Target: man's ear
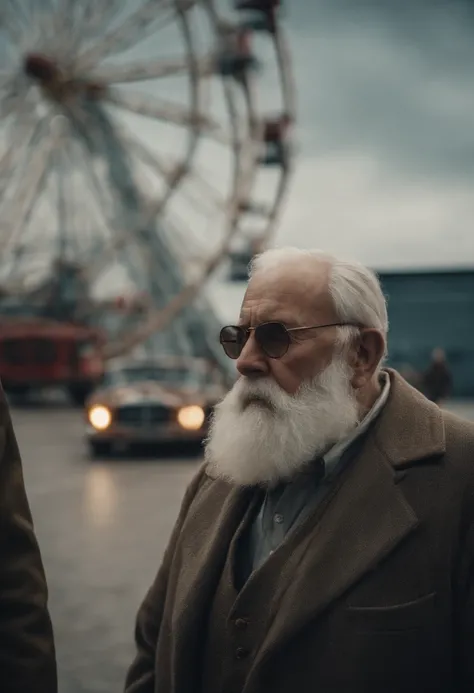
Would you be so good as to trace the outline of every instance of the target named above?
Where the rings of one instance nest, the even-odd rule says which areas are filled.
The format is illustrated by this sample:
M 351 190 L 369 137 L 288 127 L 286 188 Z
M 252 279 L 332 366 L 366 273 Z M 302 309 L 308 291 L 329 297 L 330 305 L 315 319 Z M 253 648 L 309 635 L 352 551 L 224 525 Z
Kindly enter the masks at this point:
M 350 362 L 353 373 L 351 383 L 354 389 L 359 389 L 365 386 L 372 378 L 384 355 L 386 346 L 385 339 L 382 333 L 377 328 L 361 328 L 359 335 L 356 337 L 352 351 Z

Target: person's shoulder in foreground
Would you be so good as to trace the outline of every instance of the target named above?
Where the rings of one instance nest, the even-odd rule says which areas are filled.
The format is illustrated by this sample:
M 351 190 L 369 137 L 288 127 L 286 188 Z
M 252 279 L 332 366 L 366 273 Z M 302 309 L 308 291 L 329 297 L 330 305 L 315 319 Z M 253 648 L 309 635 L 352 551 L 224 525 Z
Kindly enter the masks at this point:
M 381 368 L 386 351 L 388 323 L 385 299 L 376 276 L 363 266 L 311 251 L 280 249 L 263 254 L 254 264 L 238 323 L 222 329 L 220 341 L 227 355 L 236 360 L 240 378 L 216 408 L 205 448 L 205 462 L 188 488 L 158 575 L 139 610 L 136 631 L 137 654 L 126 679 L 126 693 L 213 693 L 217 692 L 274 693 L 321 690 L 342 693 L 473 693 L 474 682 L 474 425 L 439 409 L 393 370 Z
M 47 586 L 40 551 L 35 534 L 23 478 L 21 459 L 6 398 L 0 385 L 0 610 L 0 693 L 57 693 L 57 672 L 53 632 L 47 605 Z

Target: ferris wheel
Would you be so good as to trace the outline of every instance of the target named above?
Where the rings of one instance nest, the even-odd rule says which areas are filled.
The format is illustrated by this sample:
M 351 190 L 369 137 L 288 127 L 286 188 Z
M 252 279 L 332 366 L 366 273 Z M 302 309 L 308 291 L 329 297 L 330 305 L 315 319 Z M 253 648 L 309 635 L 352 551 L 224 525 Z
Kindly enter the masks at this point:
M 92 292 L 94 305 L 104 305 L 116 294 L 119 283 L 147 300 L 139 318 L 111 347 L 109 356 L 125 352 L 166 326 L 167 344 L 175 352 L 207 351 L 208 334 L 216 328 L 214 315 L 201 291 L 208 276 L 230 255 L 235 240 L 248 235 L 247 222 L 259 218 L 259 229 L 251 235 L 252 243 L 267 244 L 277 223 L 291 167 L 289 130 L 294 120 L 294 99 L 288 53 L 278 20 L 279 0 L 235 0 L 231 9 L 216 0 L 3 0 L 0 10 L 0 268 L 0 294 L 6 298 L 37 295 L 61 275 L 63 296 L 78 277 L 85 293 Z M 280 102 L 270 110 L 264 92 L 266 69 L 254 49 L 262 37 L 272 46 Z M 262 205 L 254 196 L 259 177 L 264 166 L 278 169 L 276 184 L 265 189 L 270 201 Z

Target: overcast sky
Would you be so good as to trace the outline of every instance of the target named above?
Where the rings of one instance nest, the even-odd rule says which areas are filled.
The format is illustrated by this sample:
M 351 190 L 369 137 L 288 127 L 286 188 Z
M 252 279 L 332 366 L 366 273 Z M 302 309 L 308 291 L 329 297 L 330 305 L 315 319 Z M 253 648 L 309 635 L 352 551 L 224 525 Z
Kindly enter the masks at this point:
M 284 0 L 284 23 L 289 43 L 297 89 L 297 120 L 294 134 L 296 151 L 295 174 L 275 243 L 321 248 L 356 257 L 377 268 L 474 265 L 474 2 L 450 0 Z M 129 120 L 137 136 L 162 152 L 168 148 L 178 158 L 177 137 L 160 136 L 148 125 Z M 267 59 L 266 68 L 259 79 L 258 98 L 263 105 L 279 94 L 274 80 L 275 62 Z M 143 58 L 151 48 L 169 56 L 177 44 L 177 27 L 144 44 Z M 209 150 L 205 150 L 204 159 L 227 190 L 226 169 Z M 177 197 L 176 217 L 185 216 L 188 228 L 197 236 L 198 223 Z M 174 98 L 174 87 L 167 83 L 166 92 L 155 93 Z M 211 241 L 204 217 L 202 237 Z M 232 0 L 215 0 L 223 7 L 230 6 Z M 34 215 L 31 223 L 39 224 L 39 215 Z M 104 276 L 104 283 L 110 286 L 110 279 Z
M 298 94 L 297 151 L 296 170 L 287 207 L 276 239 L 278 244 L 291 243 L 304 247 L 315 246 L 357 257 L 377 267 L 474 264 L 474 2 L 415 2 L 340 0 L 292 0 L 284 5 Z

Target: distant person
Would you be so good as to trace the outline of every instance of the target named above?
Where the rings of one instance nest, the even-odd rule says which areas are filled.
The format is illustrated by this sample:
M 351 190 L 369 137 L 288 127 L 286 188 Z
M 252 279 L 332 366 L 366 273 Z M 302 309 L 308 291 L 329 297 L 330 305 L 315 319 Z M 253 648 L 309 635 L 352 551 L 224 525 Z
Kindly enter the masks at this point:
M 5 396 L 0 385 L 0 421 L 1 443 L 0 473 L 0 693 L 57 693 L 57 675 L 53 632 L 47 605 L 47 586 L 40 552 L 34 530 L 23 479 L 21 460 Z
M 255 260 L 237 325 L 223 328 L 220 341 L 228 357 L 235 359 L 240 378 L 216 409 L 205 451 L 205 460 L 186 493 L 158 574 L 139 610 L 136 626 L 137 654 L 126 679 L 126 693 L 473 693 L 474 685 L 474 426 L 440 409 L 408 385 L 398 373 L 381 365 L 386 352 L 387 314 L 384 297 L 376 277 L 366 267 L 313 252 L 289 248 L 267 251 Z
M 432 353 L 432 359 L 428 368 L 423 375 L 423 390 L 428 399 L 440 406 L 451 394 L 452 390 L 452 375 L 448 365 L 444 350 L 440 348 L 435 348 Z

